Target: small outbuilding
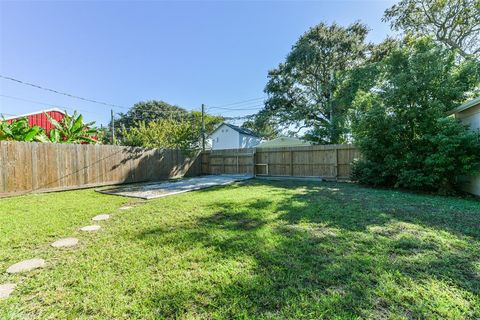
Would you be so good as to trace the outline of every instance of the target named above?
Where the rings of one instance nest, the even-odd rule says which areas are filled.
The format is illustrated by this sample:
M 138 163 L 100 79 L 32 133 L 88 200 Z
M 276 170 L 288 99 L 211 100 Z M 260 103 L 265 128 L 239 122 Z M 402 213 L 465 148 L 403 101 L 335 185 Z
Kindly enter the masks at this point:
M 209 135 L 208 140 L 212 150 L 229 149 L 233 149 L 252 148 L 256 146 L 261 142 L 261 138 L 254 133 L 250 130 L 226 123 L 222 123 Z
M 256 146 L 256 148 L 270 148 L 289 147 L 310 146 L 311 144 L 310 142 L 293 137 L 290 137 L 282 136 L 271 140 L 265 141 Z
M 469 101 L 450 111 L 449 114 L 460 120 L 464 124 L 469 126 L 471 130 L 480 130 L 480 96 L 474 99 Z M 470 193 L 480 196 L 480 174 L 474 177 L 468 177 L 464 185 L 464 190 Z
M 20 115 L 5 118 L 6 122 L 10 123 L 21 118 L 27 118 L 29 126 L 38 126 L 44 129 L 47 134 L 48 134 L 50 130 L 54 128 L 54 126 L 45 114 L 47 114 L 51 117 L 57 121 L 61 121 L 65 116 L 65 112 L 57 108 L 52 108 L 50 109 L 42 110 Z

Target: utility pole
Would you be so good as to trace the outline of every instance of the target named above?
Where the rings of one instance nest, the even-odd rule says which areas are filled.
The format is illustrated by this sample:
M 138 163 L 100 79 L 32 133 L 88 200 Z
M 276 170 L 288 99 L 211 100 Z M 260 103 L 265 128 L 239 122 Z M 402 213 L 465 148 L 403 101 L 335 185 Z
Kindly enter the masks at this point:
M 112 108 L 111 110 L 111 143 L 114 144 L 115 144 L 115 134 L 114 127 L 115 129 L 114 124 L 114 113 Z
M 202 125 L 202 150 L 205 151 L 205 126 L 204 119 L 205 107 L 203 103 L 201 106 L 202 113 L 201 117 Z

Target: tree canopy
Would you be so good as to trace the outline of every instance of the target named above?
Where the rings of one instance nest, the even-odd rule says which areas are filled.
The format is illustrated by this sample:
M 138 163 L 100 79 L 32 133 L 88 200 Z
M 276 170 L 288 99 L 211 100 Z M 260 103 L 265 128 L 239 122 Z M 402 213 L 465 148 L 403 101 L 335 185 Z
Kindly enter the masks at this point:
M 394 29 L 413 33 L 417 35 L 428 35 L 433 37 L 450 48 L 458 50 L 464 58 L 473 57 L 478 60 L 480 57 L 480 0 L 402 0 L 385 11 L 383 21 L 389 21 Z
M 118 118 L 115 119 L 115 125 L 120 128 L 123 127 L 128 128 L 136 126 L 136 123 L 142 121 L 149 122 L 168 118 L 171 119 L 180 120 L 188 115 L 188 111 L 181 107 L 167 103 L 168 102 L 153 100 L 148 101 L 142 101 L 137 103 L 125 113 L 120 113 Z
M 201 148 L 202 120 L 201 121 L 202 114 L 198 111 L 188 111 L 185 109 L 177 106 L 173 106 L 163 101 L 149 101 L 147 102 L 140 102 L 136 104 L 116 122 L 121 126 L 118 131 L 119 135 L 119 142 L 124 145 L 163 148 L 176 148 L 184 150 L 192 150 Z M 206 135 L 225 119 L 222 117 L 205 114 L 204 119 Z
M 242 125 L 242 127 L 250 130 L 256 133 L 260 137 L 266 139 L 274 139 L 279 135 L 280 131 L 277 125 L 273 120 L 271 116 L 264 110 L 262 110 L 251 118 L 245 121 Z
M 266 103 L 266 111 L 275 117 L 277 123 L 286 127 L 308 128 L 314 140 L 324 143 L 338 143 L 342 141 L 344 133 L 345 117 L 348 106 L 335 99 L 335 94 L 344 73 L 365 61 L 368 46 L 365 41 L 368 31 L 366 26 L 358 22 L 345 27 L 335 24 L 329 25 L 322 23 L 312 28 L 301 36 L 288 55 L 286 60 L 268 74 L 269 79 L 265 89 L 268 96 Z

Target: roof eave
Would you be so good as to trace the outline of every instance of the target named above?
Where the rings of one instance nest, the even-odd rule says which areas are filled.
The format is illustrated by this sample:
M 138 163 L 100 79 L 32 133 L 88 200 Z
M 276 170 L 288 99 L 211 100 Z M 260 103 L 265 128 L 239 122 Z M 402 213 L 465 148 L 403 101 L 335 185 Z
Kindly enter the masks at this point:
M 480 96 L 472 100 L 468 101 L 461 105 L 447 112 L 447 115 L 450 115 L 464 111 L 470 108 L 480 104 Z
M 29 113 L 13 116 L 7 117 L 3 119 L 8 120 L 9 120 L 21 118 L 26 117 L 33 115 L 40 114 L 48 112 L 59 112 L 63 114 L 67 114 L 62 110 L 58 108 L 49 108 L 51 109 L 47 109 Z
M 223 122 L 214 129 L 208 136 L 209 137 L 213 135 L 216 132 L 224 125 L 234 130 L 240 134 L 248 135 L 252 136 L 256 138 L 260 138 L 260 137 L 252 133 L 248 133 L 244 131 L 239 131 L 239 128 L 235 126 L 225 122 Z

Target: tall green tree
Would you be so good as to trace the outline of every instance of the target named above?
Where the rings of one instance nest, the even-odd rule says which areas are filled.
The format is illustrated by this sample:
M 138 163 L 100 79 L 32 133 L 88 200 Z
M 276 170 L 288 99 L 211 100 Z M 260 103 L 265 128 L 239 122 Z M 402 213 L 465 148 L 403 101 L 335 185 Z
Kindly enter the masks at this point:
M 358 93 L 354 102 L 353 135 L 355 142 L 361 149 L 364 159 L 357 164 L 354 176 L 360 181 L 368 184 L 447 192 L 454 189 L 458 177 L 473 172 L 480 163 L 480 134 L 468 130 L 455 119 L 445 117 L 445 112 L 459 105 L 477 88 L 480 82 L 478 63 L 471 60 L 466 60 L 459 63 L 455 52 L 440 45 L 429 38 L 415 39 L 409 38 L 405 43 L 388 54 L 379 67 L 379 71 L 374 85 L 370 90 Z
M 385 11 L 383 20 L 390 22 L 392 27 L 396 30 L 400 30 L 418 35 L 428 35 L 433 37 L 445 45 L 452 49 L 456 49 L 464 58 L 468 58 L 472 57 L 478 60 L 480 57 L 480 0 L 401 0 L 401 1 Z
M 163 101 L 157 101 L 154 100 L 145 102 L 138 102 L 127 112 L 119 116 L 115 121 L 116 132 L 119 144 L 134 145 L 149 147 L 170 148 L 177 146 L 186 149 L 197 149 L 201 140 L 201 132 L 202 114 L 198 111 L 188 111 L 181 107 L 173 105 Z M 223 117 L 213 116 L 206 113 L 204 118 L 206 135 L 214 129 L 217 125 L 223 121 Z M 172 135 L 167 139 L 159 139 L 156 143 L 148 137 L 161 137 L 165 135 Z M 191 137 L 187 139 L 188 134 L 185 132 L 191 132 Z M 125 137 L 123 135 L 131 131 L 132 133 Z M 186 139 L 184 144 L 179 142 L 182 139 Z M 163 128 L 157 124 L 162 124 L 166 126 Z
M 186 117 L 188 114 L 187 110 L 178 106 L 172 105 L 166 102 L 162 101 L 150 100 L 152 101 L 142 101 L 137 103 L 125 113 L 120 113 L 118 118 L 115 119 L 115 126 L 119 128 L 125 127 L 126 128 L 134 127 L 136 123 L 142 121 L 149 122 L 167 118 L 171 119 L 180 120 Z
M 264 110 L 262 110 L 249 119 L 246 120 L 242 125 L 242 127 L 250 130 L 256 133 L 258 136 L 269 140 L 278 137 L 280 131 L 277 125 L 273 120 L 269 113 Z
M 123 129 L 123 144 L 130 146 L 137 146 L 155 148 L 178 149 L 186 150 L 193 149 L 199 149 L 200 140 L 197 132 L 191 122 L 182 120 L 176 120 L 166 118 L 148 122 L 142 121 L 138 122 L 136 126 L 129 129 Z
M 120 144 L 131 146 L 135 146 L 189 150 L 197 150 L 202 147 L 201 140 L 202 135 L 201 112 L 193 111 L 188 113 L 181 119 L 176 119 L 172 117 L 168 117 L 151 121 L 139 121 L 129 128 L 122 127 Z M 206 114 L 204 118 L 206 136 L 207 134 L 215 129 L 214 128 L 223 121 L 223 117 L 215 116 Z
M 288 127 L 306 128 L 310 129 L 310 138 L 316 141 L 324 143 L 341 143 L 345 138 L 345 118 L 349 106 L 335 101 L 335 93 L 338 88 L 343 73 L 361 64 L 365 60 L 368 47 L 365 41 L 368 31 L 366 26 L 358 22 L 345 27 L 335 24 L 329 25 L 322 23 L 312 28 L 301 36 L 288 55 L 284 63 L 280 64 L 276 69 L 270 71 L 265 91 L 269 95 L 266 104 L 266 109 L 279 124 Z

